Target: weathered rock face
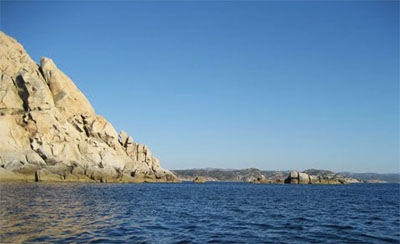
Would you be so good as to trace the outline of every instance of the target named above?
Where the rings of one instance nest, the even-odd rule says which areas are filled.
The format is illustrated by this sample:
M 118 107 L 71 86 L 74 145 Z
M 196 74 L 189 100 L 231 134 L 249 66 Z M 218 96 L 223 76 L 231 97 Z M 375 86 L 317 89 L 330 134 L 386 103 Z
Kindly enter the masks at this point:
M 338 174 L 334 174 L 333 172 L 324 173 L 320 173 L 316 175 L 307 174 L 318 170 L 309 170 L 305 172 L 291 171 L 288 176 L 285 180 L 285 183 L 290 184 L 340 184 L 353 183 L 357 183 L 361 182 L 353 178 L 346 177 L 342 175 Z
M 169 171 L 162 168 L 157 158 L 153 157 L 147 146 L 136 143 L 126 132 L 117 133 L 113 126 L 104 118 L 96 114 L 89 101 L 66 75 L 60 71 L 50 58 L 41 58 L 39 66 L 32 60 L 21 45 L 13 39 L 0 31 L 0 180 L 57 181 L 135 182 L 172 182 L 179 181 L 177 177 Z

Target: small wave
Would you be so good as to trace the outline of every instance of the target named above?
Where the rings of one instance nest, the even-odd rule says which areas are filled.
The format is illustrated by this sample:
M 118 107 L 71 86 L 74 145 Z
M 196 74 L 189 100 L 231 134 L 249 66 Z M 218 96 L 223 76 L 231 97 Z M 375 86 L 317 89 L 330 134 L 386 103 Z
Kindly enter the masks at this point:
M 371 188 L 363 184 L 345 187 L 306 186 L 301 188 L 275 185 L 267 188 L 245 184 L 232 184 L 210 183 L 201 186 L 193 184 L 114 185 L 90 184 L 68 184 L 62 185 L 40 184 L 8 185 L 2 189 L 0 201 L 0 243 L 40 242 L 79 243 L 292 243 L 298 242 L 313 243 L 400 243 L 399 190 L 391 185 L 381 185 Z

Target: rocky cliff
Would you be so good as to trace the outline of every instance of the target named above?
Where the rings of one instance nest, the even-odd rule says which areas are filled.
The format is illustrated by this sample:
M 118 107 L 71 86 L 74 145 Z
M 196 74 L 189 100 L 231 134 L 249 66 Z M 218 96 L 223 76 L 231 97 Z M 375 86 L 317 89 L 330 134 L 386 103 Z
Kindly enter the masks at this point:
M 131 136 L 124 132 L 117 133 L 114 127 L 103 117 L 97 114 L 87 99 L 66 74 L 60 71 L 52 60 L 45 57 L 41 58 L 39 65 L 34 62 L 19 43 L 0 31 L 0 180 L 57 181 L 133 182 L 174 182 L 179 180 L 173 173 L 161 167 L 158 159 L 154 157 L 148 147 L 134 142 Z

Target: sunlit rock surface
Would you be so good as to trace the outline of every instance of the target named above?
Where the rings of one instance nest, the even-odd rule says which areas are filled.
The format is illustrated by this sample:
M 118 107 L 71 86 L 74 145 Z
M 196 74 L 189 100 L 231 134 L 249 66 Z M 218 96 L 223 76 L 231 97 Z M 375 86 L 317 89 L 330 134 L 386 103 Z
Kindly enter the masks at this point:
M 78 89 L 70 78 L 57 68 L 54 62 L 50 58 L 42 57 L 39 65 L 34 62 L 19 43 L 1 31 L 0 33 L 0 181 L 24 180 L 31 181 L 53 181 L 84 182 L 88 181 L 101 182 L 175 182 L 179 180 L 173 173 L 161 167 L 158 159 L 153 156 L 150 150 L 146 145 L 138 144 L 125 132 L 118 133 L 112 125 L 103 117 L 97 114 L 84 94 Z

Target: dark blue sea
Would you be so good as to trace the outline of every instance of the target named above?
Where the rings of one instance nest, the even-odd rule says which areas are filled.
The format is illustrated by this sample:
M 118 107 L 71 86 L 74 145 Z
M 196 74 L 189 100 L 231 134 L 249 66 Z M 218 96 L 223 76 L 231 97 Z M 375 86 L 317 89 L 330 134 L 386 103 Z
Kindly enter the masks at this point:
M 7 243 L 400 243 L 400 184 L 360 184 L 338 185 L 260 185 L 241 183 L 215 183 L 195 184 L 191 183 L 171 184 L 90 184 L 5 183 L 0 183 L 0 243 Z

